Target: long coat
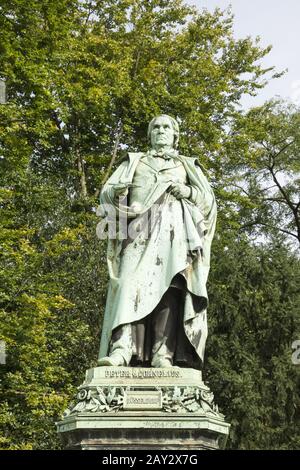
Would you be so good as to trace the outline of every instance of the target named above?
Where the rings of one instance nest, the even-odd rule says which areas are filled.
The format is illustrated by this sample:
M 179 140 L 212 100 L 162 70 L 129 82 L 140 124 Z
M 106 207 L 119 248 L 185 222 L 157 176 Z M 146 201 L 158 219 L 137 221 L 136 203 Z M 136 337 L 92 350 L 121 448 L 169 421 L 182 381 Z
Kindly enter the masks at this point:
M 134 239 L 123 240 L 124 235 L 108 239 L 107 260 L 110 279 L 103 325 L 99 356 L 101 358 L 108 354 L 112 331 L 120 325 L 135 322 L 144 318 L 152 312 L 170 285 L 175 274 L 181 273 L 186 281 L 186 288 L 183 313 L 184 331 L 198 358 L 202 361 L 207 337 L 207 321 L 206 310 L 208 303 L 206 284 L 210 266 L 210 251 L 216 223 L 216 204 L 213 192 L 196 159 L 180 155 L 176 157 L 184 166 L 189 184 L 192 188 L 193 202 L 187 199 L 177 200 L 167 191 L 172 182 L 159 179 L 137 210 L 118 202 L 114 199 L 114 186 L 121 183 L 132 184 L 138 163 L 145 153 L 129 153 L 127 159 L 122 162 L 103 187 L 100 197 L 100 204 L 103 208 L 114 207 L 118 219 L 127 216 L 132 228 L 134 224 L 143 225 L 153 207 L 153 223 L 145 236 L 145 230 L 137 231 Z

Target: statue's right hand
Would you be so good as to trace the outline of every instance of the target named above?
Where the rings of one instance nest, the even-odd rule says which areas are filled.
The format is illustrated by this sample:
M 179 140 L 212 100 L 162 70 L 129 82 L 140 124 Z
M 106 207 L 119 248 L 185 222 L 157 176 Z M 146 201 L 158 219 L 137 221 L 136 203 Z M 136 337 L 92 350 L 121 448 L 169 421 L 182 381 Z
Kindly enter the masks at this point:
M 124 183 L 121 183 L 114 185 L 114 189 L 115 197 L 126 197 L 128 193 L 128 185 Z

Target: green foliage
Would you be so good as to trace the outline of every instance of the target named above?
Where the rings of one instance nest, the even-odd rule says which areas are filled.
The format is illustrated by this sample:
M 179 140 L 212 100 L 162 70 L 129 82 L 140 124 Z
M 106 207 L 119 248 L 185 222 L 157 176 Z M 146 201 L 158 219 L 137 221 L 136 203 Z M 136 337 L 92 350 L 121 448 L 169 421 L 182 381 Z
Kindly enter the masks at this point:
M 251 234 L 256 238 L 261 237 L 278 237 L 279 232 L 283 235 L 281 241 L 296 247 L 300 241 L 300 182 L 299 178 L 300 126 L 300 110 L 294 106 L 281 102 L 271 101 L 261 107 L 250 110 L 246 115 L 242 115 L 236 120 L 226 141 L 227 165 L 227 191 L 230 195 L 234 194 L 235 207 L 239 209 L 239 220 L 240 226 L 246 233 Z M 235 174 L 231 175 L 234 169 Z
M 286 248 L 288 232 L 298 235 L 296 212 L 298 185 L 299 114 L 297 110 L 279 108 L 270 104 L 244 115 L 237 106 L 242 94 L 253 94 L 264 85 L 264 72 L 258 61 L 269 51 L 250 39 L 235 40 L 232 33 L 233 17 L 217 9 L 215 13 L 198 12 L 177 0 L 50 0 L 2 0 L 0 12 L 0 76 L 6 78 L 9 103 L 0 106 L 0 200 L 1 214 L 0 241 L 1 251 L 0 336 L 7 344 L 7 364 L 1 365 L 0 414 L 0 447 L 6 449 L 43 449 L 60 447 L 54 424 L 66 406 L 88 367 L 95 366 L 107 285 L 106 243 L 97 241 L 95 208 L 101 186 L 127 149 L 142 150 L 147 147 L 146 130 L 148 120 L 161 111 L 174 115 L 181 123 L 180 149 L 185 155 L 198 157 L 214 186 L 219 206 L 218 235 L 214 245 L 210 286 L 210 335 L 205 373 L 221 407 L 233 425 L 230 441 L 231 448 L 299 448 L 299 397 L 299 374 L 290 359 L 292 341 L 300 337 L 297 307 L 299 300 L 299 261 L 296 254 Z M 275 158 L 281 170 L 291 178 L 284 181 L 285 202 L 272 199 L 284 196 L 272 193 L 267 199 L 259 178 L 268 171 L 269 158 L 275 155 L 278 135 L 281 142 L 292 136 L 291 144 Z
M 211 291 L 210 320 L 210 334 L 206 354 L 207 360 L 206 375 L 222 409 L 228 413 L 227 417 L 232 424 L 229 446 L 236 449 L 294 449 L 300 447 L 300 440 L 297 428 L 300 418 L 299 406 L 300 370 L 292 362 L 292 342 L 299 338 L 300 320 L 298 309 L 300 298 L 299 284 L 300 278 L 300 261 L 279 244 L 270 246 L 252 247 L 245 239 L 226 241 L 216 241 L 213 254 L 214 260 L 210 278 Z

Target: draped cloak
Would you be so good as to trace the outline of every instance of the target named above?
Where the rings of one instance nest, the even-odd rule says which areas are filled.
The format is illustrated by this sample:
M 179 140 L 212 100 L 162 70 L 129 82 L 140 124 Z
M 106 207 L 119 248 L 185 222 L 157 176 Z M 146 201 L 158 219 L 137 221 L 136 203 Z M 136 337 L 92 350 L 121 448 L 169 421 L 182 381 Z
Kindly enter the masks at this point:
M 115 199 L 114 185 L 138 183 L 139 188 L 142 182 L 135 179 L 135 172 L 140 161 L 146 154 L 141 152 L 137 153 L 130 152 L 106 183 L 101 191 L 100 200 L 104 224 L 127 217 L 129 235 L 118 232 L 112 236 L 108 233 L 107 263 L 110 277 L 100 345 L 99 358 L 107 356 L 113 330 L 122 325 L 139 321 L 149 315 L 155 308 L 170 285 L 174 276 L 180 273 L 185 278 L 185 293 L 183 311 L 183 325 L 185 334 L 201 362 L 203 358 L 207 333 L 207 319 L 206 310 L 208 303 L 206 284 L 210 265 L 210 251 L 216 223 L 216 204 L 213 192 L 196 159 L 177 154 L 176 160 L 182 164 L 185 170 L 188 182 L 192 189 L 192 200 L 184 198 L 178 200 L 167 191 L 173 182 L 180 182 L 180 178 L 174 181 L 167 178 L 162 174 L 157 174 L 156 183 L 149 188 L 144 180 L 145 196 L 136 201 L 131 196 L 130 205 L 126 205 L 127 199 L 120 201 Z M 139 195 L 142 191 L 133 187 L 130 191 Z M 134 237 L 130 233 L 129 228 L 133 229 Z M 151 211 L 151 223 L 148 222 Z M 134 208 L 134 202 L 139 204 Z

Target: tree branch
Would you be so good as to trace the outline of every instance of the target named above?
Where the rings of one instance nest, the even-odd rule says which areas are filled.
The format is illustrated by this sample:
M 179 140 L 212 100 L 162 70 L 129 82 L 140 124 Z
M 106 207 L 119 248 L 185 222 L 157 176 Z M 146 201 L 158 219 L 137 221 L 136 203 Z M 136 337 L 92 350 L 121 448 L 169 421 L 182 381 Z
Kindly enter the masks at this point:
M 240 230 L 242 230 L 245 228 L 257 225 L 261 225 L 269 228 L 274 229 L 275 227 L 269 224 L 263 222 L 257 221 L 253 221 L 255 222 L 247 223 L 240 227 Z M 297 239 L 299 242 L 300 244 L 300 239 L 298 235 L 285 229 L 279 228 L 281 227 L 276 227 L 276 229 Z
M 295 209 L 294 205 L 290 200 L 287 193 L 286 192 L 283 188 L 276 176 L 276 172 L 274 172 L 274 161 L 273 164 L 270 166 L 268 168 L 272 176 L 274 183 L 275 183 L 286 202 L 288 206 L 289 206 L 295 216 Z
M 63 121 L 60 119 L 55 111 L 52 111 L 51 113 L 51 117 L 59 131 L 62 131 L 61 124 L 62 126 Z M 65 138 L 62 132 L 61 133 L 61 138 L 62 146 L 63 150 L 69 150 L 69 143 Z
M 251 198 L 250 197 L 250 196 L 248 192 L 242 187 L 239 185 L 235 183 L 234 183 L 231 185 L 237 188 L 238 188 L 247 195 L 247 197 Z
M 116 137 L 111 160 L 107 170 L 101 182 L 101 186 L 103 186 L 108 179 L 110 175 L 111 170 L 114 164 L 117 157 L 117 153 L 121 137 L 123 133 L 123 127 L 121 119 L 119 119 L 116 128 Z M 97 189 L 95 193 L 95 197 L 98 197 L 100 193 L 100 189 Z
M 88 195 L 87 190 L 86 176 L 85 171 L 84 162 L 78 148 L 76 148 L 75 153 L 76 153 L 77 165 L 78 170 L 80 179 L 81 196 L 85 199 L 86 199 Z
M 281 148 L 278 152 L 274 154 L 273 152 L 272 155 L 272 156 L 274 160 L 291 145 L 294 143 L 294 139 L 292 142 L 285 143 L 287 144 Z

